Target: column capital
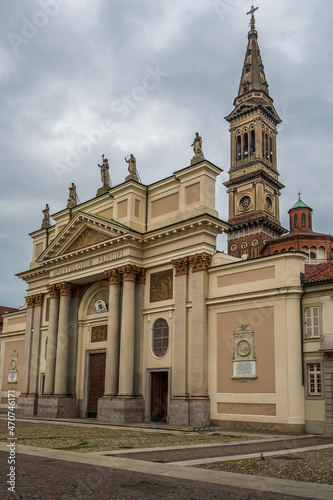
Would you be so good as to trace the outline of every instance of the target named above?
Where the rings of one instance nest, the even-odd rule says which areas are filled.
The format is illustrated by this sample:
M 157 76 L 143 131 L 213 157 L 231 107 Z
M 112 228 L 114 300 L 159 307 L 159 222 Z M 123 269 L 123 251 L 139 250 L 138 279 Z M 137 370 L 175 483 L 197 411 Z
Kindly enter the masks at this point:
M 50 294 L 50 298 L 53 299 L 59 298 L 59 291 L 57 287 L 57 285 L 53 284 L 54 285 L 49 285 L 47 286 L 47 290 L 48 290 Z
M 185 258 L 181 258 L 173 260 L 172 259 L 172 264 L 175 269 L 175 274 L 176 276 L 185 275 L 189 273 L 189 258 L 187 257 L 183 257 Z
M 140 273 L 141 269 L 135 265 L 128 264 L 118 268 L 118 272 L 122 274 L 123 280 L 124 281 L 131 281 L 135 282 L 136 280 L 136 276 Z
M 105 276 L 108 278 L 109 284 L 110 285 L 120 285 L 121 283 L 121 276 L 118 271 L 117 268 L 113 268 L 104 272 Z
M 139 268 L 140 270 L 137 276 L 136 282 L 138 283 L 136 284 L 145 284 L 146 282 L 146 269 L 144 268 Z
M 59 291 L 61 297 L 62 296 L 71 296 L 72 292 L 73 288 L 74 289 L 73 285 L 67 282 L 61 282 L 56 285 Z
M 42 293 L 41 293 L 34 295 L 34 301 L 35 307 L 43 306 L 43 299 L 44 297 Z
M 34 308 L 35 306 L 34 296 L 29 296 L 25 297 L 25 298 L 27 306 L 27 308 Z
M 212 255 L 206 253 L 206 252 L 202 252 L 204 253 L 194 255 L 189 257 L 189 260 L 192 265 L 192 272 L 196 272 L 204 270 L 205 271 L 210 267 L 212 256 Z

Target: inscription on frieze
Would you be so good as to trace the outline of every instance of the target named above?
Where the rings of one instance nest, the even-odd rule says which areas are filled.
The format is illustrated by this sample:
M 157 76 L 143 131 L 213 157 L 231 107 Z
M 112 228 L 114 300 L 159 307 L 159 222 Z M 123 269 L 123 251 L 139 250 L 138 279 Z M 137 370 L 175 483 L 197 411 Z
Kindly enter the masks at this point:
M 91 342 L 102 342 L 107 340 L 107 325 L 100 325 L 98 326 L 93 326 L 91 330 Z
M 171 270 L 162 271 L 155 273 L 150 274 L 150 302 L 155 302 L 165 300 L 169 300 L 173 298 L 173 269 L 169 269 Z

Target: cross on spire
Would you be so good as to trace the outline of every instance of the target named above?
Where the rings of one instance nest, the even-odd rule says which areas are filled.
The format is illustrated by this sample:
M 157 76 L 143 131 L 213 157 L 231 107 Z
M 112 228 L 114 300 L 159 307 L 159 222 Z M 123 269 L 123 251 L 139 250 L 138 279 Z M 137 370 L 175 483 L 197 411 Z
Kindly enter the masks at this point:
M 255 21 L 254 12 L 260 8 L 258 7 L 254 7 L 254 5 L 252 5 L 251 9 L 248 13 L 247 11 L 247 15 L 250 15 L 251 13 L 251 19 L 250 24 L 251 28 L 251 32 L 254 32 L 255 30 Z
M 300 192 L 298 193 L 297 193 L 299 197 L 299 200 L 301 200 L 301 197 L 302 193 Z

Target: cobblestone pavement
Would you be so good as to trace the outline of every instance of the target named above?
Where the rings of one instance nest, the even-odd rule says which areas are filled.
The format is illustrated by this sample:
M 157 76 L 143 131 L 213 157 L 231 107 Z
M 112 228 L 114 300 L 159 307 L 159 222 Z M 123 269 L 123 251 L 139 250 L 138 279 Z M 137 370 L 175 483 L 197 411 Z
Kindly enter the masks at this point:
M 122 457 L 126 457 L 135 460 L 140 460 L 163 463 L 218 457 L 241 455 L 249 455 L 247 454 L 266 452 L 306 447 L 317 446 L 333 443 L 333 437 L 321 437 L 309 437 L 283 440 L 279 441 L 264 441 L 260 443 L 245 443 L 225 445 L 219 446 L 199 448 L 186 448 L 178 450 L 164 450 L 162 454 L 161 451 L 152 451 L 132 453 L 118 453 L 117 456 Z M 107 456 L 113 456 L 112 452 L 103 454 Z
M 0 451 L 0 468 L 1 472 L 0 495 L 1 500 L 17 499 L 68 500 L 76 499 L 141 500 L 154 500 L 158 498 L 162 500 L 199 500 L 203 499 L 258 500 L 281 500 L 304 499 L 310 497 L 288 495 L 256 490 L 248 490 L 245 485 L 246 481 L 238 487 L 234 487 L 197 481 L 154 475 L 153 465 L 150 475 L 137 472 L 95 466 L 20 454 L 17 457 L 17 468 L 18 472 L 16 494 L 8 494 L 5 475 L 3 473 L 7 468 L 7 460 L 8 454 Z

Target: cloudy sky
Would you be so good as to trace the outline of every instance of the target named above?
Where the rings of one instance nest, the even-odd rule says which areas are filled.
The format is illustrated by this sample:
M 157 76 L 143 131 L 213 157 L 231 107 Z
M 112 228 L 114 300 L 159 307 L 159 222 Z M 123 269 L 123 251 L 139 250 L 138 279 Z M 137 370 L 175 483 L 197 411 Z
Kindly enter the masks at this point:
M 69 183 L 75 182 L 81 202 L 94 197 L 100 185 L 99 164 L 103 153 L 108 157 L 113 186 L 123 182 L 128 170 L 123 158 L 131 152 L 136 156 L 138 171 L 144 184 L 152 183 L 188 165 L 193 152 L 190 146 L 196 131 L 202 136 L 205 157 L 225 170 L 217 181 L 217 205 L 221 219 L 228 220 L 227 195 L 222 183 L 226 180 L 229 166 L 229 132 L 224 117 L 231 112 L 238 88 L 246 47 L 251 0 L 0 0 L 1 164 L 0 237 L 1 266 L 0 304 L 15 307 L 23 304 L 26 286 L 14 274 L 28 269 L 31 258 L 32 242 L 28 234 L 40 228 L 43 207 L 48 203 L 53 214 L 66 207 Z M 332 231 L 332 125 L 333 77 L 332 53 L 333 39 L 332 20 L 333 4 L 331 0 L 256 0 L 256 16 L 260 47 L 271 95 L 284 124 L 279 126 L 278 147 L 278 165 L 281 180 L 285 185 L 281 198 L 281 222 L 288 227 L 287 211 L 295 203 L 299 189 L 303 200 L 314 209 L 315 230 L 328 233 Z

